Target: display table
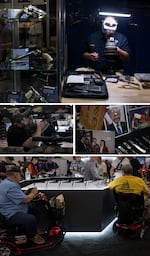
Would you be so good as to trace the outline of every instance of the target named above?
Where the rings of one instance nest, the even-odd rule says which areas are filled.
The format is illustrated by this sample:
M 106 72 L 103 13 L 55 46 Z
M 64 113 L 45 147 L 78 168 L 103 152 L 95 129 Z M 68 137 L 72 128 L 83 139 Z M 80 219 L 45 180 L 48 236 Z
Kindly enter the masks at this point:
M 31 184 L 32 184 L 31 187 L 35 186 L 35 184 L 38 185 L 35 183 L 43 184 L 45 183 L 45 187 L 47 183 L 46 182 L 49 181 L 54 182 L 56 183 L 61 181 L 70 182 L 76 181 L 77 182 L 83 182 L 84 180 L 84 176 L 81 175 L 77 176 L 76 177 L 71 175 L 72 176 L 57 175 L 59 176 L 50 176 L 45 174 L 45 175 L 42 176 L 44 177 L 38 177 L 33 179 L 25 180 L 21 180 L 20 183 L 21 188 L 28 189 L 24 187 L 27 186 Z
M 115 149 L 116 153 L 121 154 L 149 154 L 150 152 L 150 136 L 149 138 L 150 131 L 150 127 L 147 127 L 139 129 L 132 131 L 132 132 L 119 137 L 115 139 L 116 148 Z
M 62 192 L 65 198 L 66 208 L 66 212 L 64 220 L 64 225 L 65 231 L 74 232 L 97 232 L 101 231 L 113 220 L 115 216 L 114 207 L 114 201 L 113 194 L 103 182 L 104 181 L 88 182 L 75 182 L 77 181 L 67 182 L 60 181 L 58 182 L 47 181 L 45 182 L 37 183 L 33 183 L 27 186 L 23 187 L 23 190 L 26 190 L 32 187 L 37 187 L 38 190 L 44 192 L 49 198 Z
M 66 98 L 62 97 L 61 102 L 64 103 L 88 103 L 97 102 L 95 103 L 101 102 L 105 102 L 106 104 L 111 103 L 133 103 L 131 104 L 138 103 L 149 103 L 150 93 L 150 89 L 143 89 L 142 85 L 134 76 L 133 78 L 135 83 L 136 83 L 140 86 L 137 86 L 132 84 L 130 85 L 129 83 L 129 88 L 126 87 L 127 83 L 125 82 L 120 81 L 117 83 L 106 82 L 107 87 L 109 96 L 108 99 L 100 99 L 72 98 Z
M 73 143 L 65 142 L 60 143 L 62 144 L 51 145 L 47 146 L 49 145 L 42 144 L 39 146 L 35 147 L 31 149 L 27 152 L 29 154 L 55 154 L 59 153 L 64 154 L 72 154 L 73 152 Z M 0 153 L 15 153 L 27 153 L 25 152 L 23 147 L 5 147 L 6 143 L 6 139 L 1 145 L 0 143 Z

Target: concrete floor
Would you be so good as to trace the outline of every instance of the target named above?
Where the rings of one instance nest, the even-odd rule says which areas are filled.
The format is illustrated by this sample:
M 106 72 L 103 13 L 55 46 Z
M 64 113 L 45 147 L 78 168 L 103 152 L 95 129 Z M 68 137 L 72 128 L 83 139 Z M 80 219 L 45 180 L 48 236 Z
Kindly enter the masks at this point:
M 66 233 L 64 240 L 61 244 L 54 248 L 50 249 L 45 249 L 32 252 L 33 253 L 24 254 L 24 256 L 57 256 L 61 255 L 76 256 L 113 256 L 111 255 L 118 256 L 148 256 L 150 249 L 150 230 L 146 233 L 142 240 L 132 240 L 126 237 L 122 237 L 117 235 L 113 233 L 112 228 L 112 223 L 107 229 L 107 230 L 100 233 L 91 234 L 89 233 L 88 235 L 84 233 L 78 233 L 78 235 Z

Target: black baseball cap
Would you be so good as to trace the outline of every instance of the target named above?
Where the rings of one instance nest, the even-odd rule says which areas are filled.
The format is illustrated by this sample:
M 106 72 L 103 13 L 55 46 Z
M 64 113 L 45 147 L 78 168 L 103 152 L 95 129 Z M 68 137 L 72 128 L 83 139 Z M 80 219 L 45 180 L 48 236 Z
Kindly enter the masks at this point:
M 17 166 L 13 166 L 9 165 L 11 166 L 6 170 L 6 174 L 19 173 L 21 173 L 21 171 L 19 167 Z
M 21 123 L 22 119 L 23 121 L 23 116 L 19 114 L 17 116 L 16 114 L 13 118 L 13 123 Z

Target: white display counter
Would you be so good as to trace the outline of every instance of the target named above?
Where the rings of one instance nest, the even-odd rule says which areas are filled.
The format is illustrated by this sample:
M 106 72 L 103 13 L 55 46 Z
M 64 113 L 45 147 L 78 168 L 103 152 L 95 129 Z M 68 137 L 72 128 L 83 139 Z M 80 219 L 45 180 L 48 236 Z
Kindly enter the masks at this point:
M 31 184 L 24 187 L 23 186 L 23 190 L 27 190 L 31 188 L 36 187 L 39 191 L 62 190 L 97 190 L 103 190 L 107 188 L 108 188 L 104 181 L 103 180 L 101 181 L 97 181 L 93 182 L 89 181 L 82 182 L 74 181 L 68 182 L 64 181 L 60 181 L 56 182 L 52 181 L 39 182 L 31 183 Z

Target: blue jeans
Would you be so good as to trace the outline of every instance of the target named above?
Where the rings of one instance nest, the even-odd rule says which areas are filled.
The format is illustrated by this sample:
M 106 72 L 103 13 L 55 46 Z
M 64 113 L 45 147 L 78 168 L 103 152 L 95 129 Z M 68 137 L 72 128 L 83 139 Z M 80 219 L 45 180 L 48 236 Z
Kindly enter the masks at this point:
M 37 235 L 37 222 L 36 217 L 32 214 L 21 212 L 19 212 L 15 214 L 7 220 L 8 225 L 23 225 L 24 228 L 27 235 L 31 237 L 35 235 L 36 233 Z

